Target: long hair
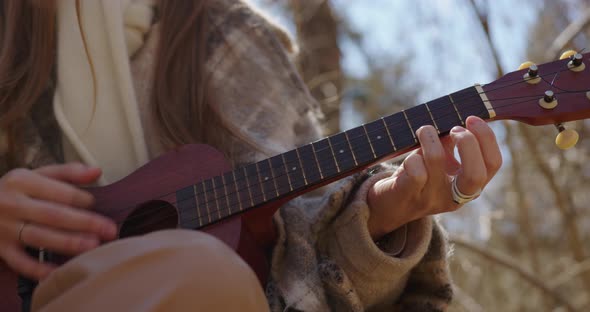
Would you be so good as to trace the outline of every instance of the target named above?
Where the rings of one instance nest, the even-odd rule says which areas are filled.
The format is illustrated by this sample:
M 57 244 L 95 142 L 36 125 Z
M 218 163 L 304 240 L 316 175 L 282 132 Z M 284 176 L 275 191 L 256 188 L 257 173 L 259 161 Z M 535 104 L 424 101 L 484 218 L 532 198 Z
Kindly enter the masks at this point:
M 186 143 L 201 142 L 219 146 L 221 141 L 219 131 L 213 131 L 216 127 L 211 125 L 221 120 L 211 107 L 212 97 L 208 92 L 205 68 L 206 52 L 206 43 L 208 34 L 207 1 L 163 0 L 158 3 L 157 16 L 161 32 L 158 45 L 151 99 L 151 106 L 163 144 L 168 148 Z M 0 0 L 0 136 L 3 135 L 8 145 L 9 167 L 22 166 L 22 160 L 18 155 L 23 145 L 22 122 L 30 113 L 35 104 L 50 87 L 50 82 L 55 71 L 56 45 L 56 0 Z
M 39 0 L 35 1 L 23 0 L 3 0 L 0 10 L 0 134 L 5 141 L 8 149 L 8 166 L 21 166 L 22 160 L 18 155 L 23 144 L 22 122 L 30 112 L 33 106 L 47 88 L 51 77 L 55 60 L 55 27 L 56 5 L 55 1 Z

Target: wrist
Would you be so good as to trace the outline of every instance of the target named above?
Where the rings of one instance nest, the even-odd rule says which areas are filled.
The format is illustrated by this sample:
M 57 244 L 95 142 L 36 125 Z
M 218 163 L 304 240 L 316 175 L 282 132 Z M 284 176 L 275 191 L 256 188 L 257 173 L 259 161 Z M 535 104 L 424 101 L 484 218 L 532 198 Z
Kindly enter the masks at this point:
M 407 243 L 408 235 L 408 226 L 406 223 L 394 231 L 383 236 L 374 242 L 380 250 L 385 253 L 391 256 L 397 257 L 401 255 L 405 249 Z

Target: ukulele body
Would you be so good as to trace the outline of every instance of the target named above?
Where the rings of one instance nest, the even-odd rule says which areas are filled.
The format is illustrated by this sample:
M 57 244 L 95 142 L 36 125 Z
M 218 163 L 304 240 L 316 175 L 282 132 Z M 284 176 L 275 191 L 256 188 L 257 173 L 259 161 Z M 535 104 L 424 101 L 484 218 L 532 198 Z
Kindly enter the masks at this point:
M 86 189 L 96 197 L 95 211 L 112 219 L 119 225 L 119 238 L 123 238 L 171 228 L 180 228 L 176 196 L 176 191 L 199 181 L 219 175 L 232 169 L 222 153 L 207 145 L 194 144 L 183 146 L 169 152 L 150 162 L 122 180 L 106 186 Z M 280 200 L 223 220 L 212 225 L 199 229 L 222 240 L 250 265 L 263 285 L 268 277 L 270 248 L 274 242 L 276 233 L 272 220 L 272 215 L 285 200 Z M 17 279 L 16 274 L 0 263 L 0 293 L 3 297 L 0 301 L 0 311 L 13 312 L 20 311 L 20 300 L 17 293 Z M 61 264 L 68 259 L 58 256 L 52 258 Z
M 112 219 L 119 225 L 119 238 L 134 236 L 164 229 L 181 228 L 181 218 L 177 203 L 176 191 L 206 179 L 214 177 L 231 170 L 231 167 L 221 152 L 208 145 L 198 144 L 188 144 L 167 153 L 152 161 L 121 180 L 107 186 L 87 189 L 95 196 L 96 202 L 95 211 Z M 253 269 L 261 282 L 266 281 L 268 270 L 267 252 L 274 242 L 276 233 L 271 217 L 284 200 L 267 204 L 199 229 L 220 239 L 238 253 Z M 215 214 L 218 210 L 211 204 L 211 214 Z M 195 198 L 183 199 L 189 201 Z

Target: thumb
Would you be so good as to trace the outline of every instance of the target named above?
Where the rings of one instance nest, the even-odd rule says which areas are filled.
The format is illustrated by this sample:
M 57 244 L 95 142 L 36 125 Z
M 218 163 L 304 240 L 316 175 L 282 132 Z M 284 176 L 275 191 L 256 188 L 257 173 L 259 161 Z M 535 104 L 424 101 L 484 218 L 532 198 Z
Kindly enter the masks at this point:
M 81 185 L 93 183 L 99 178 L 102 173 L 100 168 L 89 166 L 79 163 L 69 163 L 65 164 L 60 164 L 50 165 L 38 168 L 34 171 L 40 174 L 54 179 Z

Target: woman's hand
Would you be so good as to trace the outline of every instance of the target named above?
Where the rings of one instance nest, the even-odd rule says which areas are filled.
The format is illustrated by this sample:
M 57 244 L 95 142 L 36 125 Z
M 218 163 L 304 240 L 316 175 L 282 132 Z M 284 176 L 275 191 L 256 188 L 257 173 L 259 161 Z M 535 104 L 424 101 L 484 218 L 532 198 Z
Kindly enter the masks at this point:
M 369 191 L 367 200 L 370 208 L 370 217 L 368 223 L 369 231 L 373 239 L 377 239 L 384 235 L 409 222 L 426 216 L 444 212 L 453 211 L 461 207 L 453 201 L 451 189 L 451 176 L 456 176 L 457 187 L 460 192 L 467 195 L 475 194 L 483 188 L 498 171 L 502 163 L 502 157 L 494 134 L 490 127 L 481 119 L 473 116 L 466 119 L 466 129 L 462 127 L 456 127 L 451 130 L 450 135 L 441 142 L 435 129 L 431 126 L 421 127 L 416 133 L 422 147 L 408 156 L 400 167 L 391 177 L 378 181 Z M 461 164 L 454 157 L 453 150 L 456 145 L 461 159 Z
M 43 248 L 63 254 L 76 255 L 98 246 L 101 240 L 110 240 L 116 237 L 116 227 L 113 221 L 86 210 L 94 205 L 94 199 L 91 194 L 78 188 L 74 184 L 87 184 L 96 180 L 101 174 L 100 169 L 72 163 L 63 165 L 50 165 L 33 170 L 21 169 L 14 169 L 0 178 L 0 259 L 4 260 L 12 269 L 26 276 L 37 279 L 43 279 L 53 268 L 51 264 L 38 262 L 27 255 L 24 250 L 25 245 L 37 248 Z

